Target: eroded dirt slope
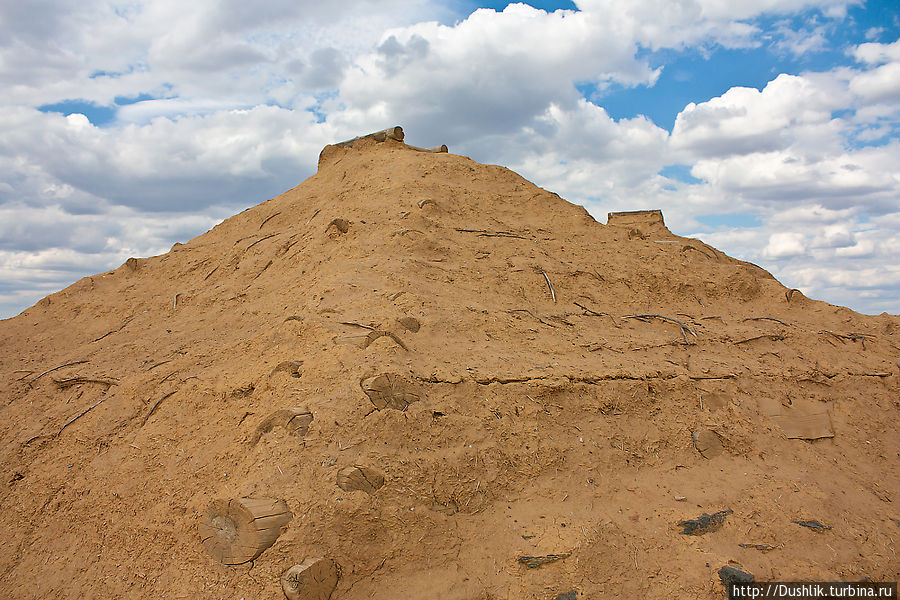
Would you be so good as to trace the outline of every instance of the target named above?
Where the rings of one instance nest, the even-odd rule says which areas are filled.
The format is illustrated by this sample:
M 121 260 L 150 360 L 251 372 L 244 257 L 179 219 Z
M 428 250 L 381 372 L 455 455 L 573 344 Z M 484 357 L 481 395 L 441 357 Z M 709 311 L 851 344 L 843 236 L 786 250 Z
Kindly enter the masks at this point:
M 283 195 L 241 213 L 162 256 L 130 260 L 116 270 L 84 279 L 0 325 L 0 595 L 7 598 L 281 598 L 280 573 L 309 556 L 331 556 L 344 571 L 333 598 L 551 598 L 574 589 L 579 597 L 720 598 L 719 567 L 732 563 L 764 580 L 898 579 L 897 539 L 900 535 L 899 318 L 865 315 L 793 294 L 767 273 L 695 240 L 674 236 L 654 213 L 615 216 L 602 226 L 580 208 L 500 167 L 481 165 L 461 156 L 415 152 L 399 142 L 363 140 L 349 148 L 326 147 L 317 174 Z M 251 564 L 227 567 L 208 556 L 198 538 L 198 520 L 213 501 L 247 496 L 283 498 L 294 516 L 276 543 Z M 279 427 L 257 432 L 268 415 L 286 407 L 307 407 L 313 418 L 303 438 Z M 383 473 L 385 485 L 371 494 L 337 487 L 338 472 L 357 464 Z M 390 374 L 409 406 L 378 410 L 363 388 L 380 374 Z M 719 530 L 696 536 L 682 535 L 679 521 L 730 509 Z M 519 557 L 564 556 L 532 569 Z M 793 521 L 816 521 L 831 529 L 810 529 Z

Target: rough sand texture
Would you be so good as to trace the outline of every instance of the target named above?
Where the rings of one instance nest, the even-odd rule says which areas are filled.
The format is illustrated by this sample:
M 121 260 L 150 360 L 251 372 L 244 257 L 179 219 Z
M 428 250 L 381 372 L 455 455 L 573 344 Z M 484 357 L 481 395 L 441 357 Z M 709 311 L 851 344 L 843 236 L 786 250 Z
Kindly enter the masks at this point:
M 416 152 L 395 141 L 363 140 L 348 147 L 326 147 L 317 173 L 298 187 L 241 213 L 162 256 L 129 260 L 118 269 L 81 280 L 0 325 L 0 596 L 7 598 L 281 598 L 281 573 L 311 556 L 333 558 L 343 572 L 333 599 L 551 599 L 576 590 L 578 598 L 722 598 L 717 570 L 731 563 L 763 580 L 897 579 L 900 568 L 900 393 L 900 317 L 862 315 L 790 292 L 765 271 L 692 239 L 674 236 L 654 214 L 625 215 L 602 226 L 579 208 L 502 167 L 481 165 L 459 155 Z M 252 563 L 229 567 L 210 558 L 199 541 L 198 523 L 212 502 L 245 497 L 283 498 L 294 516 L 282 535 Z M 384 485 L 373 491 L 343 491 L 337 473 L 357 464 L 384 474 Z M 274 411 L 309 408 L 308 430 L 261 426 Z M 684 536 L 678 522 L 732 510 L 714 532 Z M 383 384 L 370 400 L 363 383 L 381 375 Z M 818 531 L 793 522 L 806 519 L 832 527 Z

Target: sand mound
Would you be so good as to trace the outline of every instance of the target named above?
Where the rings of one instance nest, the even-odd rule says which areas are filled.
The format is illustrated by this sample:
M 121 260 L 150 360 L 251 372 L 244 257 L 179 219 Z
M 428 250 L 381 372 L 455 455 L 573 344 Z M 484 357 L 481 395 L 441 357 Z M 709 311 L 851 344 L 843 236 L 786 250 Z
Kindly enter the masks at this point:
M 765 580 L 898 579 L 899 404 L 899 317 L 871 317 L 802 297 L 754 265 L 738 261 L 697 240 L 674 236 L 656 211 L 612 215 L 607 225 L 506 169 L 446 153 L 417 151 L 388 136 L 324 149 L 317 174 L 283 195 L 251 208 L 162 256 L 129 260 L 118 269 L 82 280 L 0 325 L 0 524 L 0 597 L 9 598 L 283 598 L 285 593 L 324 598 L 339 575 L 332 598 L 688 598 L 721 598 L 718 569 L 730 564 Z M 207 545 L 231 559 L 261 553 L 251 562 L 228 566 L 206 551 Z

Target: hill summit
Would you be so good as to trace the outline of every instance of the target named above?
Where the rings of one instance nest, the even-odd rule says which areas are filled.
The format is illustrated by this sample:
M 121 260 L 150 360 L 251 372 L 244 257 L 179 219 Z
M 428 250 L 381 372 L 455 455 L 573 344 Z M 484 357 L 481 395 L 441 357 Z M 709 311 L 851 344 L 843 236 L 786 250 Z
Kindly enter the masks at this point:
M 896 580 L 900 567 L 894 543 L 899 533 L 900 317 L 861 315 L 788 290 L 763 269 L 668 231 L 658 210 L 611 214 L 607 224 L 503 167 L 479 164 L 461 155 L 411 148 L 394 129 L 323 149 L 317 173 L 284 194 L 241 213 L 161 256 L 130 259 L 115 270 L 83 279 L 0 324 L 0 524 L 0 595 L 6 598 L 440 598 L 458 600 L 521 598 L 722 598 L 722 578 L 744 572 L 762 580 Z

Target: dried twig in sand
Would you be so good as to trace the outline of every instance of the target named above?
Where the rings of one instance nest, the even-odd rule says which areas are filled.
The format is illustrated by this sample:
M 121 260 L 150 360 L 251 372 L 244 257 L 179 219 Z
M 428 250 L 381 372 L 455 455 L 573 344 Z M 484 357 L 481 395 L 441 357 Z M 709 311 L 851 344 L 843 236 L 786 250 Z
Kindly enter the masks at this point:
M 263 225 L 271 219 L 280 214 L 280 211 L 271 215 L 264 220 L 260 225 L 258 229 L 260 231 L 263 226 Z
M 28 385 L 31 385 L 40 378 L 45 375 L 52 372 L 65 367 L 70 366 L 87 363 L 87 360 L 79 360 L 65 363 L 61 365 L 54 367 L 43 372 L 28 381 Z
M 735 345 L 740 344 L 747 343 L 755 340 L 762 339 L 769 339 L 773 341 L 781 341 L 785 340 L 785 336 L 781 335 L 773 334 L 764 334 L 734 342 Z
M 577 302 L 573 302 L 573 304 L 581 308 L 586 312 L 594 316 L 602 317 L 603 316 L 613 316 L 608 313 L 603 313 L 592 310 Z
M 469 233 L 477 233 L 479 237 L 505 237 L 521 239 L 529 239 L 524 236 L 507 231 L 495 231 L 474 229 L 456 228 L 455 231 Z
M 479 234 L 479 237 L 501 237 L 521 239 L 529 239 L 524 236 L 507 232 L 497 231 L 499 232 L 484 232 Z
M 204 278 L 204 281 L 208 279 L 211 275 L 217 271 L 219 267 L 217 265 L 213 270 L 208 273 Z
M 688 245 L 684 245 L 681 250 L 682 252 L 686 252 L 688 250 L 693 250 L 698 252 L 710 259 L 713 259 L 713 257 L 698 248 Z
M 101 398 L 101 399 L 86 409 L 71 418 L 54 434 L 41 434 L 34 436 L 26 441 L 24 445 L 28 446 L 32 442 L 41 438 L 50 438 L 52 439 L 57 437 L 70 425 L 95 408 L 105 400 L 105 398 Z
M 601 317 L 605 316 L 610 318 L 613 322 L 614 326 L 618 328 L 619 326 L 616 322 L 615 317 L 611 314 L 602 312 L 598 312 L 591 309 L 577 302 L 572 302 L 577 306 L 582 309 L 589 314 L 595 316 Z
M 63 430 L 93 409 L 105 400 L 105 398 L 102 398 L 94 404 L 89 407 L 77 415 L 68 420 L 53 437 L 58 437 L 63 431 Z
M 319 215 L 320 209 L 316 209 L 315 211 L 309 219 L 307 220 L 306 224 L 307 226 L 318 213 Z
M 272 265 L 274 261 L 273 260 L 269 260 L 267 264 L 255 275 L 251 281 L 255 280 L 256 279 L 262 275 L 264 271 L 265 271 Z
M 247 251 L 255 245 L 265 240 L 280 234 L 278 233 L 274 233 L 263 237 L 255 241 L 248 246 L 244 251 L 245 252 Z
M 118 381 L 113 378 L 94 378 L 78 376 L 62 379 L 55 379 L 53 380 L 61 390 L 77 385 L 89 383 L 95 383 L 105 385 L 109 388 L 113 385 L 117 385 Z
M 344 325 L 358 327 L 373 331 L 378 329 L 375 327 L 354 322 L 339 322 L 339 324 Z
M 608 345 L 604 340 L 593 345 L 588 344 L 581 346 L 586 348 L 589 352 L 594 352 L 602 350 L 609 350 L 621 354 L 625 353 L 621 350 L 616 349 Z
M 742 319 L 742 322 L 751 321 L 756 321 L 767 320 L 772 321 L 786 326 L 790 326 L 786 323 L 776 318 L 764 316 L 759 317 L 755 317 Z
M 685 345 L 676 341 L 664 342 L 666 343 L 648 345 L 644 346 L 634 347 L 629 347 L 629 351 L 641 351 L 651 349 L 667 347 L 674 346 L 681 346 Z
M 154 413 L 155 411 L 162 401 L 166 399 L 175 393 L 175 391 L 172 391 L 158 399 L 151 407 L 148 413 L 142 423 L 141 427 L 143 427 Z
M 535 568 L 545 564 L 557 561 L 571 556 L 570 551 L 569 553 L 557 554 L 551 554 L 543 556 L 523 556 L 518 558 L 517 562 L 524 565 L 529 568 Z
M 554 289 L 550 280 L 547 274 L 544 270 L 540 270 L 545 279 L 549 288 L 550 294 L 551 292 L 551 297 L 554 303 L 556 302 L 556 297 Z
M 874 339 L 874 336 L 867 334 L 855 333 L 841 334 L 837 333 L 827 330 L 823 330 L 818 333 L 830 335 L 842 341 L 864 341 L 870 338 Z
M 696 338 L 699 336 L 687 325 L 681 321 L 673 318 L 658 314 L 651 314 L 626 315 L 621 318 L 632 318 L 645 321 L 650 318 L 658 318 L 677 324 L 681 327 L 683 336 L 686 344 L 690 344 L 687 337 L 686 332 L 688 332 Z
M 278 255 L 287 253 L 288 250 L 302 240 L 298 239 L 287 244 L 282 247 L 283 249 L 279 250 Z
M 145 310 L 128 319 L 119 327 L 106 333 L 98 338 L 92 340 L 92 343 L 103 339 L 108 336 L 121 330 L 125 327 L 132 321 L 139 316 L 149 311 Z
M 843 334 L 837 333 L 827 330 L 823 330 L 818 333 L 822 334 L 829 335 L 837 339 L 842 343 L 846 343 L 846 341 L 854 341 L 852 342 L 861 341 L 862 349 L 866 350 L 865 343 L 868 340 L 874 340 L 875 336 L 869 334 L 853 333 Z
M 563 315 L 548 315 L 548 318 L 552 320 L 570 327 L 574 327 L 574 324 L 568 321 L 565 317 L 575 313 L 570 313 Z
M 523 312 L 528 314 L 542 323 L 551 327 L 557 328 L 557 326 L 547 321 L 536 315 L 528 309 L 512 309 L 504 312 L 511 313 Z

